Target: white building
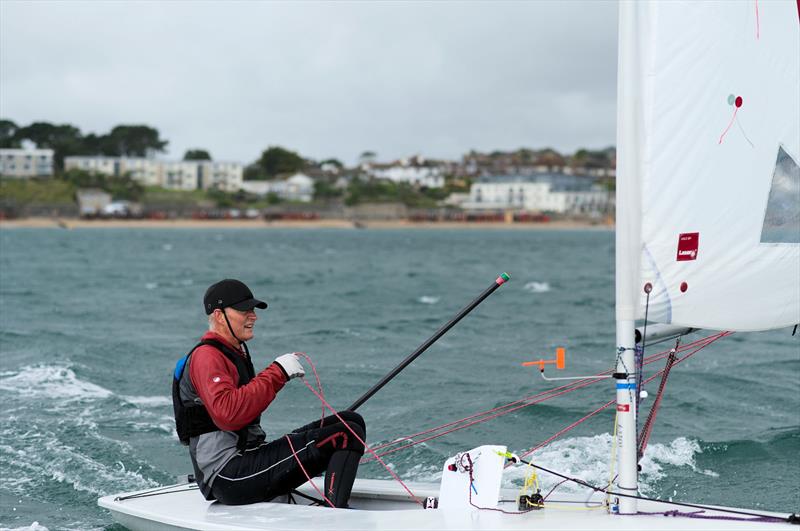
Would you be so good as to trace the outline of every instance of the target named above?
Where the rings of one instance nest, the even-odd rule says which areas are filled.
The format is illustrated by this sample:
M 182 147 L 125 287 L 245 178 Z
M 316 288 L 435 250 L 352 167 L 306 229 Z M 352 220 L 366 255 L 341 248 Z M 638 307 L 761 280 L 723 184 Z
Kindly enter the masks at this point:
M 64 158 L 64 169 L 67 171 L 74 169 L 79 169 L 87 172 L 113 176 L 120 175 L 119 168 L 119 159 L 114 157 L 96 156 L 89 157 L 79 156 L 73 156 Z
M 285 195 L 285 199 L 293 201 L 308 202 L 312 201 L 314 193 L 314 181 L 308 176 L 302 173 L 296 173 L 290 177 L 285 181 L 286 185 Z
M 283 200 L 302 202 L 308 202 L 312 201 L 314 193 L 314 180 L 302 173 L 297 173 L 285 180 L 259 181 L 245 181 L 241 183 L 240 187 L 243 191 L 261 196 L 265 196 L 271 193 L 273 193 Z
M 77 198 L 79 206 L 79 211 L 81 216 L 95 216 L 101 214 L 104 209 L 111 203 L 112 199 L 111 195 L 103 190 L 95 189 L 82 189 L 77 192 Z
M 583 214 L 603 211 L 609 199 L 608 193 L 601 188 L 588 183 L 580 184 L 555 184 L 544 178 L 529 178 L 514 176 L 476 182 L 471 186 L 469 199 L 462 206 L 469 209 L 508 209 L 569 214 Z
M 13 148 L 7 149 L 0 149 L 0 175 L 7 177 L 20 178 L 26 178 L 42 176 L 53 176 L 53 163 L 54 151 L 51 149 L 17 149 Z
M 444 186 L 445 182 L 444 176 L 440 167 L 424 165 L 424 159 L 421 157 L 414 157 L 411 161 L 404 159 L 390 165 L 371 165 L 368 170 L 372 177 L 379 179 L 384 179 L 399 183 L 407 183 L 411 185 L 426 188 L 440 188 Z
M 160 186 L 171 189 L 186 190 L 217 188 L 231 192 L 239 190 L 243 179 L 243 166 L 239 163 L 202 160 L 198 161 L 165 161 L 149 158 L 86 156 L 65 157 L 65 169 L 77 169 L 112 176 L 121 176 L 127 173 L 135 180 L 146 186 Z
M 215 188 L 230 192 L 238 191 L 241 187 L 243 182 L 243 164 L 232 162 L 198 161 L 199 169 L 199 186 L 204 189 Z
M 115 172 L 115 175 L 122 175 L 127 173 L 135 180 L 146 186 L 161 186 L 161 167 L 162 163 L 158 160 L 146 158 L 119 158 L 119 171 Z
M 196 190 L 200 188 L 200 175 L 199 166 L 196 161 L 166 161 L 162 163 L 161 186 L 168 189 L 188 191 Z
M 241 182 L 240 189 L 245 192 L 263 197 L 264 197 L 270 193 L 278 194 L 278 189 L 283 187 L 283 181 L 271 181 L 249 180 Z

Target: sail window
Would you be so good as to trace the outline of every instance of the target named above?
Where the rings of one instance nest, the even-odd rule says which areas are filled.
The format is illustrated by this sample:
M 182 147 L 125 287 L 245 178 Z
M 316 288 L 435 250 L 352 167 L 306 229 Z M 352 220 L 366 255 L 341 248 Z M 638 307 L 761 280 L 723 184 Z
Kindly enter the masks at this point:
M 779 146 L 774 172 L 761 233 L 761 243 L 800 243 L 800 166 L 786 151 L 783 146 Z

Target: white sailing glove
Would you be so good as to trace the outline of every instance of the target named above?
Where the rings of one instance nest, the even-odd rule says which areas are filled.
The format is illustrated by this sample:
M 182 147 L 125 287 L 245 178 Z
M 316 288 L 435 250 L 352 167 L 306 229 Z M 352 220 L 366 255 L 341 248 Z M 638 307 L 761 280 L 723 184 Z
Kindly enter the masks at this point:
M 288 379 L 292 379 L 296 377 L 303 377 L 305 374 L 303 367 L 299 361 L 298 356 L 294 353 L 288 353 L 280 356 L 275 359 L 275 363 L 281 368 Z

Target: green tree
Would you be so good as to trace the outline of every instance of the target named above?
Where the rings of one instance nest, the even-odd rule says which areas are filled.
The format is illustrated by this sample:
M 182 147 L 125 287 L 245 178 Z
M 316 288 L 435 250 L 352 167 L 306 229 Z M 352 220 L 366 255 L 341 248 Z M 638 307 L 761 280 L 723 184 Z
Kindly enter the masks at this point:
M 46 122 L 35 122 L 27 126 L 18 128 L 14 137 L 19 141 L 30 140 L 39 148 L 48 148 L 54 150 L 54 162 L 57 170 L 63 170 L 63 157 L 83 153 L 83 137 L 79 129 L 69 124 L 56 125 Z
M 208 198 L 215 202 L 216 206 L 220 208 L 230 208 L 236 206 L 236 199 L 233 194 L 224 191 L 217 188 L 209 188 L 206 193 Z
M 209 160 L 213 160 L 210 154 L 207 150 L 201 149 L 191 149 L 186 151 L 183 157 L 184 161 Z
M 18 127 L 12 120 L 0 119 L 0 148 L 20 148 L 20 142 L 18 138 L 16 138 L 16 134 Z
M 106 190 L 111 194 L 114 199 L 120 200 L 139 201 L 143 196 L 145 191 L 143 185 L 132 178 L 128 173 L 119 177 L 111 177 L 107 179 Z
M 342 190 L 323 180 L 318 180 L 314 182 L 314 198 L 318 200 L 326 200 L 340 197 L 344 194 Z
M 260 165 L 257 161 L 244 167 L 243 174 L 243 180 L 267 180 L 267 177 L 263 173 Z
M 145 190 L 141 184 L 133 179 L 130 175 L 126 174 L 119 177 L 115 177 L 73 168 L 65 172 L 61 176 L 61 180 L 65 181 L 76 188 L 98 188 L 110 193 L 114 199 L 121 200 L 139 201 L 143 197 Z
M 99 155 L 112 156 L 116 155 L 114 148 L 111 143 L 110 138 L 106 135 L 98 135 L 91 133 L 83 137 L 81 155 Z
M 160 152 L 164 152 L 168 141 L 161 139 L 158 130 L 145 125 L 118 125 L 112 129 L 108 136 L 108 145 L 116 156 L 142 157 L 146 156 L 149 150 Z
M 262 179 L 269 179 L 281 174 L 296 172 L 304 168 L 307 162 L 297 153 L 278 146 L 269 146 L 262 154 L 257 163 L 261 171 L 260 175 Z

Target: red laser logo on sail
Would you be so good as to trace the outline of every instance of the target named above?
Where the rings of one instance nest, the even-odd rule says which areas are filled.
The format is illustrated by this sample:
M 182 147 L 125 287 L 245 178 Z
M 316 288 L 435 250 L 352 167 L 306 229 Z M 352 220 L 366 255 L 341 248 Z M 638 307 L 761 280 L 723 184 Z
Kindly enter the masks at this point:
M 676 261 L 685 261 L 696 260 L 699 248 L 699 232 L 693 233 L 683 233 L 679 235 Z

